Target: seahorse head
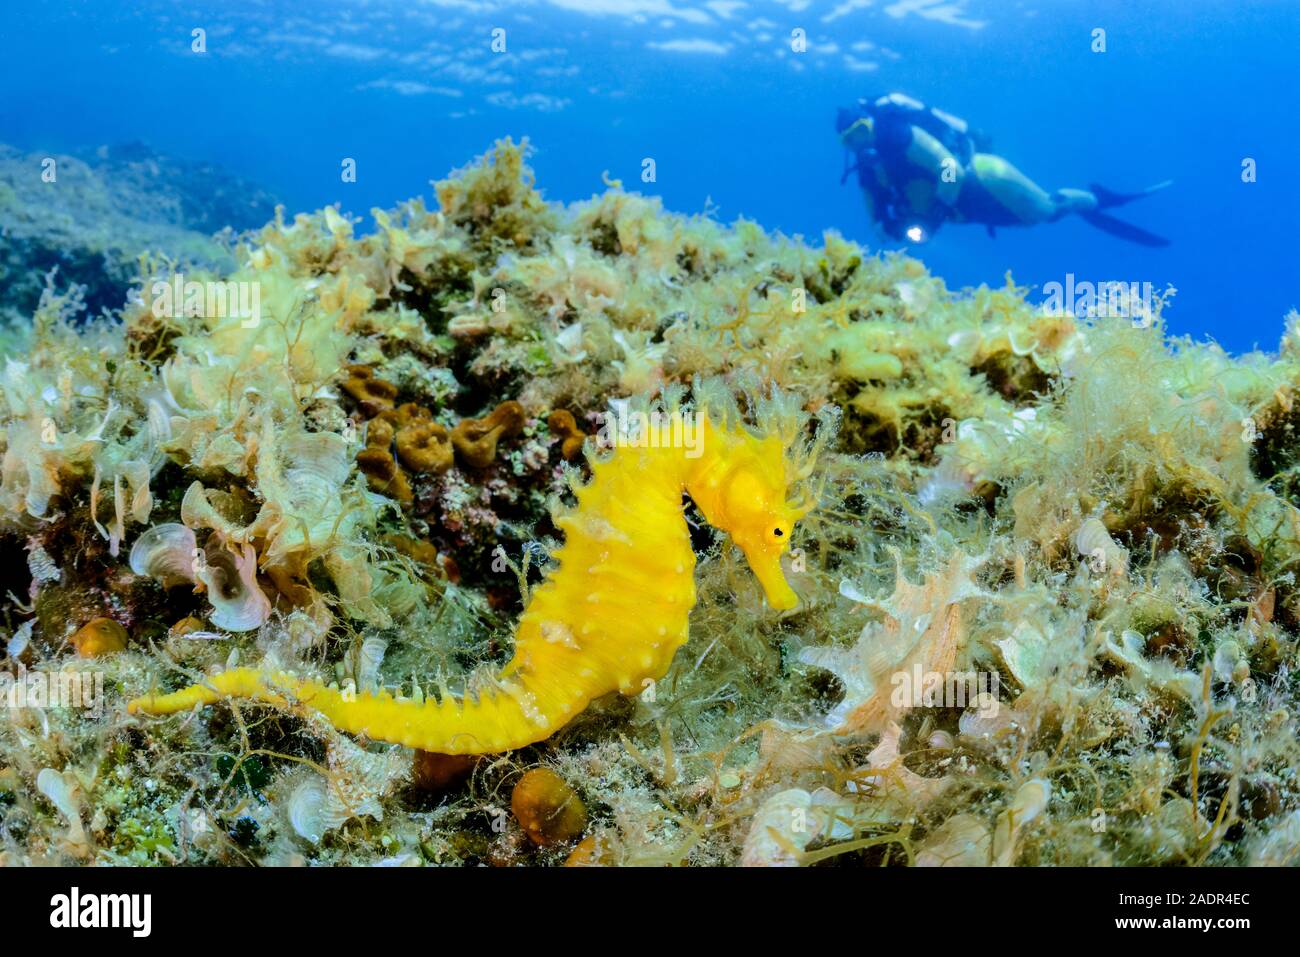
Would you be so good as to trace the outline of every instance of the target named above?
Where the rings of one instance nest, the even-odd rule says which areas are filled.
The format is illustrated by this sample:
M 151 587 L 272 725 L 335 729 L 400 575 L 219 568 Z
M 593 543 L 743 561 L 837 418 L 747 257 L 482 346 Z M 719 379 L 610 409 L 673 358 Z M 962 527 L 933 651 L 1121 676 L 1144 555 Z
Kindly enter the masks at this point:
M 741 415 L 733 388 L 719 378 L 693 382 L 696 420 L 702 429 L 695 453 L 687 457 L 686 489 L 711 525 L 729 534 L 742 551 L 773 609 L 788 610 L 798 605 L 799 598 L 786 579 L 780 558 L 790 549 L 796 522 L 814 508 L 821 486 L 810 482 L 820 453 L 835 435 L 839 412 L 826 404 L 810 417 L 799 395 L 743 377 L 736 384 L 746 401 L 748 415 Z M 668 394 L 666 404 L 673 409 L 680 395 Z
M 787 581 L 781 563 L 781 556 L 788 550 L 795 524 L 806 510 L 788 502 L 789 484 L 784 444 L 776 437 L 756 438 L 750 434 L 733 434 L 727 436 L 715 435 L 711 444 L 722 452 L 713 463 L 706 480 L 688 490 L 711 524 L 728 534 L 741 549 L 773 609 L 784 610 L 796 607 L 799 598 Z
M 774 609 L 783 610 L 795 607 L 798 603 L 798 597 L 787 581 L 781 563 L 781 557 L 789 548 L 794 526 L 800 514 L 786 504 L 784 481 L 774 482 L 766 470 L 740 467 L 733 472 L 727 484 L 724 528 L 743 552 L 750 567 L 763 588 L 769 603 Z

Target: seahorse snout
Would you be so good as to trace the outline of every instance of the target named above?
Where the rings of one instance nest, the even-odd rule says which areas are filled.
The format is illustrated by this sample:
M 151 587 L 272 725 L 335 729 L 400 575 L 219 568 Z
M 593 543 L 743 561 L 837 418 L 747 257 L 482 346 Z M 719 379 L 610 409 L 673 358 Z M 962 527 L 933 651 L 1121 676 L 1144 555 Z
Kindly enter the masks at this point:
M 799 602 L 798 596 L 787 581 L 780 560 L 781 552 L 765 547 L 748 545 L 743 542 L 738 542 L 752 571 L 762 587 L 768 602 L 774 610 L 788 610 L 796 607 Z

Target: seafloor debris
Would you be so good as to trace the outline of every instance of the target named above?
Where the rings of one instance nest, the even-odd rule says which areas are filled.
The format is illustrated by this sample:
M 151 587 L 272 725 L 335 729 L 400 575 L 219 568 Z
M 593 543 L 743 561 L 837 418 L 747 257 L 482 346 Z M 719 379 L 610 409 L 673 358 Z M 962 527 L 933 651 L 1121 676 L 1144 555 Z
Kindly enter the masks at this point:
M 508 142 L 436 186 L 437 209 L 418 199 L 374 214 L 372 233 L 334 209 L 275 220 L 241 239 L 228 271 L 186 274 L 184 305 L 156 300 L 178 277 L 159 265 L 113 319 L 86 315 L 80 290 L 50 280 L 28 321 L 5 328 L 0 386 L 0 537 L 21 561 L 6 564 L 6 694 L 35 696 L 0 713 L 0 861 L 19 863 L 841 864 L 1223 864 L 1295 862 L 1299 815 L 1300 447 L 1291 398 L 1300 381 L 1300 317 L 1291 316 L 1277 356 L 1230 357 L 1214 345 L 1167 339 L 1160 322 L 1045 314 L 1015 284 L 953 293 L 911 258 L 872 255 L 830 233 L 816 247 L 765 233 L 757 224 L 678 216 L 618 187 L 564 210 L 540 197 L 518 146 Z M 545 559 L 566 531 L 549 516 L 583 486 L 603 423 L 636 418 L 664 388 L 698 389 L 705 380 L 781 387 L 796 431 L 812 414 L 839 427 L 800 434 L 824 445 L 807 480 L 816 505 L 797 527 L 783 566 L 800 604 L 778 614 L 730 541 L 709 530 L 709 501 L 688 503 L 696 601 L 688 639 L 662 677 L 601 700 L 529 749 L 458 762 L 335 732 L 299 702 L 230 702 L 164 719 L 126 714 L 125 701 L 235 674 L 284 673 L 345 692 L 426 701 L 465 687 L 488 696 Z M 538 841 L 511 796 L 525 770 L 542 765 L 568 788 L 558 806 L 584 809 L 559 839 Z M 52 706 L 49 692 L 91 677 L 103 686 L 98 706 Z M 657 604 L 625 608 L 628 623 L 650 622 Z

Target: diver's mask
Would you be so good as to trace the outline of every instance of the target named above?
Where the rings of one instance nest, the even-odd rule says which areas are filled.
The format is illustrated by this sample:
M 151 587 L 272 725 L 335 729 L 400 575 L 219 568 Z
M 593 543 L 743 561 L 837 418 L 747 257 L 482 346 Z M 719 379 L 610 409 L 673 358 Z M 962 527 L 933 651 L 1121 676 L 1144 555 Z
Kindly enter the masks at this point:
M 845 110 L 841 110 L 837 128 L 842 142 L 846 148 L 856 153 L 871 148 L 874 144 L 874 120 L 870 117 L 862 117 L 852 118 L 852 114 Z

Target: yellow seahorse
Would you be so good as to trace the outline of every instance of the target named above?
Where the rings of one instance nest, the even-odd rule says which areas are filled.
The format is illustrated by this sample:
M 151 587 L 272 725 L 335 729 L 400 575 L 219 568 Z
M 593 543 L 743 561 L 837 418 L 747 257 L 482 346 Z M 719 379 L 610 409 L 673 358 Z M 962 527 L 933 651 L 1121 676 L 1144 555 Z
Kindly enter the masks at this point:
M 789 610 L 799 603 L 780 566 L 796 521 L 810 509 L 811 496 L 789 499 L 808 476 L 828 430 L 822 429 L 815 444 L 803 441 L 789 396 L 774 395 L 757 403 L 760 433 L 742 424 L 728 393 L 715 382 L 697 386 L 695 407 L 681 405 L 679 391 L 670 392 L 658 412 L 630 414 L 636 429 L 606 428 L 613 450 L 592 456 L 592 479 L 576 490 L 577 506 L 555 517 L 566 537 L 542 583 L 534 589 L 516 630 L 514 657 L 476 695 L 402 698 L 385 691 L 352 694 L 288 673 L 233 668 L 176 693 L 139 697 L 128 704 L 130 713 L 169 714 L 234 696 L 317 711 L 340 730 L 444 754 L 494 753 L 515 749 L 549 737 L 595 699 L 616 689 L 626 695 L 641 694 L 647 679 L 661 679 L 688 634 L 688 614 L 695 603 L 694 556 L 683 511 L 683 491 L 691 497 L 710 524 L 728 533 L 741 549 L 773 609 Z

